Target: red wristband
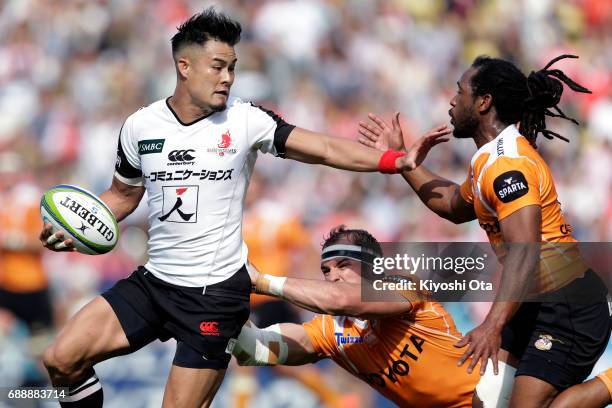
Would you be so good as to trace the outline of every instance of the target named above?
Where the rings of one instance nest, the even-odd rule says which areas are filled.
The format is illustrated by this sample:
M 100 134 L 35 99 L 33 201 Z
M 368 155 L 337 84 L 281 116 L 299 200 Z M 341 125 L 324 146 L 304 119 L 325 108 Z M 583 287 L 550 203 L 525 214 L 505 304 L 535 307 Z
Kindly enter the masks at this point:
M 399 172 L 395 164 L 397 158 L 404 156 L 407 153 L 399 151 L 395 151 L 390 149 L 383 153 L 379 161 L 378 165 L 378 169 L 381 173 L 390 174 L 394 174 Z

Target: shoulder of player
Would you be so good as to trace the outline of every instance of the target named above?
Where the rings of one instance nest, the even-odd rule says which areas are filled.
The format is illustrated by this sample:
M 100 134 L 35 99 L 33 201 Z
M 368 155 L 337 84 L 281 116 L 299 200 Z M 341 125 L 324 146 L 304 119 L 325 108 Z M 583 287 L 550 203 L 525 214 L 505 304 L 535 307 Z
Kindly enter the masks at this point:
M 256 114 L 261 114 L 262 118 L 268 117 L 277 122 L 284 120 L 281 115 L 277 111 L 266 106 L 263 106 L 257 103 L 250 101 L 240 101 L 240 106 L 242 106 L 249 110 L 250 112 L 254 112 Z
M 268 110 L 254 102 L 241 99 L 237 97 L 229 97 L 227 104 L 226 113 L 229 115 L 236 113 L 243 114 L 248 114 L 253 112 L 257 113 L 261 113 L 268 112 Z
M 132 128 L 136 125 L 141 125 L 145 124 L 151 116 L 156 116 L 163 112 L 166 101 L 165 99 L 162 99 L 145 106 L 141 107 L 127 117 L 123 125 L 124 126 L 131 126 Z
M 342 317 L 323 314 L 316 314 L 312 319 L 306 322 L 302 323 L 302 326 L 306 331 L 309 336 L 312 334 L 318 333 L 319 336 L 325 337 L 331 339 L 335 336 L 336 326 L 339 322 L 337 321 Z
M 487 146 L 486 153 L 486 161 L 483 165 L 483 177 L 490 175 L 496 176 L 509 171 L 521 171 L 538 172 L 543 161 L 537 152 L 525 138 L 524 138 L 513 125 L 511 131 L 505 130 L 496 138 L 483 147 Z
M 229 97 L 227 104 L 227 108 L 226 108 L 228 112 L 239 111 L 247 112 L 251 110 L 258 110 L 262 109 L 258 104 L 252 101 L 242 99 L 238 97 Z

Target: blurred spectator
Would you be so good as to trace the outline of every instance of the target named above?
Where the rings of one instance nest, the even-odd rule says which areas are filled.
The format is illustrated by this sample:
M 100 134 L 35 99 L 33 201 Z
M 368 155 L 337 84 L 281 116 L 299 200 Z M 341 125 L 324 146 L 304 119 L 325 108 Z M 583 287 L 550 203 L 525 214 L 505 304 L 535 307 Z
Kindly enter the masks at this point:
M 17 323 L 27 326 L 29 339 L 27 343 L 29 354 L 34 360 L 35 366 L 40 364 L 40 358 L 44 349 L 50 342 L 54 327 L 53 309 L 48 280 L 41 259 L 42 247 L 37 237 L 42 229 L 39 206 L 40 194 L 37 186 L 32 182 L 32 175 L 21 155 L 15 152 L 0 153 L 0 236 L 0 311 L 5 314 L 4 320 L 12 318 L 5 313 L 10 313 Z M 47 379 L 35 368 L 23 380 L 22 386 L 44 385 Z

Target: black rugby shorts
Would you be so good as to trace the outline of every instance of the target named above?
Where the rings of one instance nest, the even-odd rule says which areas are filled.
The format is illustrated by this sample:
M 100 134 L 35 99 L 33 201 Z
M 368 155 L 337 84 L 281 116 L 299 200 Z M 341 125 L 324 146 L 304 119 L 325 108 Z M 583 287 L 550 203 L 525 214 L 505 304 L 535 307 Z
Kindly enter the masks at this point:
M 177 340 L 177 349 L 173 364 L 189 368 L 204 368 L 223 369 L 228 367 L 231 356 L 232 339 L 236 339 L 250 312 L 249 300 L 251 284 L 249 274 L 244 266 L 232 276 L 226 280 L 206 287 L 205 294 L 202 287 L 182 287 L 162 281 L 141 266 L 127 278 L 122 279 L 102 295 L 110 304 L 117 316 L 133 351 L 142 347 L 157 339 L 165 341 L 172 337 Z

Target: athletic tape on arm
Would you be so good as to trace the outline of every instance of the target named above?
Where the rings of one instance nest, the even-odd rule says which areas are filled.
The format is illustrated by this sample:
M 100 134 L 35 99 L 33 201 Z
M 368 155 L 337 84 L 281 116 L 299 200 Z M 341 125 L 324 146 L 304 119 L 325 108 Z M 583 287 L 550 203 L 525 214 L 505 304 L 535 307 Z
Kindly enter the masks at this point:
M 476 392 L 479 398 L 483 403 L 483 408 L 499 408 L 508 407 L 514 381 L 515 368 L 499 360 L 498 365 L 499 371 L 497 376 L 493 371 L 493 364 L 489 363 L 486 368 L 485 374 L 481 378 L 476 387 Z
M 259 276 L 257 280 L 255 289 L 256 293 L 266 294 L 278 297 L 283 297 L 283 288 L 285 283 L 287 279 L 286 277 L 280 277 L 272 275 L 264 274 Z
M 281 365 L 286 362 L 288 353 L 288 346 L 282 337 L 279 324 L 276 324 L 263 329 L 252 326 L 245 325 L 242 329 L 239 337 L 232 353 L 237 359 L 239 365 L 252 366 Z

